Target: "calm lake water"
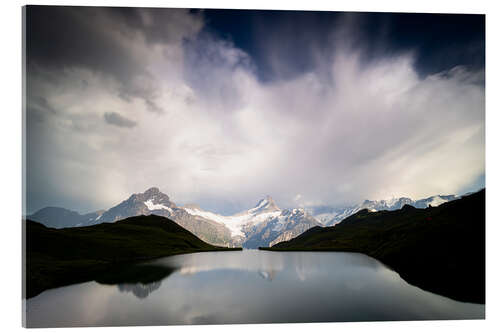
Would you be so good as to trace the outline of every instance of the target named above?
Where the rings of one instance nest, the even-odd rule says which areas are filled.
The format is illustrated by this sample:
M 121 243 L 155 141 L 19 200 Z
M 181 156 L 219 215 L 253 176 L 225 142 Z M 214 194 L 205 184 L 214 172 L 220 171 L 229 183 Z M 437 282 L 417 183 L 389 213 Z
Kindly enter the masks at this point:
M 241 252 L 212 252 L 173 256 L 149 262 L 140 266 L 164 267 L 166 272 L 159 280 L 146 283 L 131 283 L 105 284 L 90 282 L 49 290 L 26 301 L 27 323 L 28 327 L 158 325 L 199 324 L 324 322 L 347 321 L 405 320 L 458 319 L 474 319 L 485 318 L 485 305 L 458 302 L 423 290 L 408 284 L 396 273 L 374 259 L 364 255 L 350 253 L 272 252 L 253 250 L 246 250 Z

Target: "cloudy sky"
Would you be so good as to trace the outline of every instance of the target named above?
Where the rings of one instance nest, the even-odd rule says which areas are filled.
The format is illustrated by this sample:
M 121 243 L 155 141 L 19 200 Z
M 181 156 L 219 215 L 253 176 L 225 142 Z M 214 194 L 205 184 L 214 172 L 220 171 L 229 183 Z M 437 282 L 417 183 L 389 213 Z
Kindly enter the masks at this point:
M 28 7 L 26 14 L 26 186 L 28 214 L 45 206 L 59 206 L 82 212 L 108 208 L 135 193 L 156 185 L 176 203 L 196 203 L 205 208 L 228 214 L 253 206 L 262 196 L 270 194 L 280 206 L 355 203 L 365 199 L 382 199 L 400 196 L 420 198 L 436 194 L 459 194 L 485 186 L 485 140 L 484 15 L 447 15 L 313 12 L 55 7 Z

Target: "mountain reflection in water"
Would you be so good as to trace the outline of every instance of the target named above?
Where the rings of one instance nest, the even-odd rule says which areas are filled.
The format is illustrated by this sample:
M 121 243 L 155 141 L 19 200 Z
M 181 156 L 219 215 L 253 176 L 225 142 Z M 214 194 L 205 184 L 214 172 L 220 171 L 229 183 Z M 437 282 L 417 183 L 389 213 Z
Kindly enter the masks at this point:
M 138 283 L 136 284 L 118 284 L 118 290 L 122 292 L 130 292 L 138 298 L 143 299 L 149 296 L 154 291 L 159 289 L 161 285 L 161 281 L 158 281 L 147 284 Z
M 143 299 L 149 296 L 149 294 L 160 288 L 162 280 L 166 278 L 174 272 L 176 268 L 163 265 L 147 264 L 131 264 L 133 265 L 120 266 L 112 268 L 105 274 L 97 279 L 96 282 L 107 285 L 117 285 L 119 292 L 130 292 L 138 298 Z
M 398 274 L 376 260 L 364 255 L 353 253 L 323 252 L 275 252 L 247 250 L 243 251 L 195 253 L 168 257 L 114 270 L 96 281 L 48 290 L 26 301 L 28 327 L 112 326 L 141 325 L 223 324 L 326 322 L 351 321 L 474 319 L 484 318 L 485 305 L 459 302 L 420 289 L 405 282 Z

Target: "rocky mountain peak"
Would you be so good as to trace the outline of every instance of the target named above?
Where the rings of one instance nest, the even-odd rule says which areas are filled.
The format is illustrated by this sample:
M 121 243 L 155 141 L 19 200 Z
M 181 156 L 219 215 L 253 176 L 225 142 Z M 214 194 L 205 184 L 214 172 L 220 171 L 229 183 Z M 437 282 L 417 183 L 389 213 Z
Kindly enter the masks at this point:
M 159 194 L 161 194 L 166 196 L 166 194 L 161 193 L 159 189 L 160 188 L 155 187 L 151 187 L 142 194 L 148 198 L 150 198 L 155 196 Z
M 259 213 L 268 212 L 279 211 L 280 209 L 272 198 L 271 196 L 267 195 L 265 198 L 260 200 L 255 207 L 249 210 L 250 213 Z
M 169 196 L 163 193 L 156 187 L 151 187 L 143 193 L 135 194 L 137 201 L 145 202 L 149 202 L 153 204 L 161 204 L 165 205 L 169 207 L 174 207 L 175 205 L 170 200 Z
M 265 199 L 267 202 L 267 208 L 269 209 L 276 210 L 280 210 L 279 208 L 271 196 L 267 195 Z

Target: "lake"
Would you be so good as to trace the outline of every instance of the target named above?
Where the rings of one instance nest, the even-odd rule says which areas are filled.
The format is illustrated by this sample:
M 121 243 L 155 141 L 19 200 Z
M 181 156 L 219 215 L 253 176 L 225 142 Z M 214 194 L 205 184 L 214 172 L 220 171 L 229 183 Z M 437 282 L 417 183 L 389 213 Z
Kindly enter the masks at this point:
M 325 322 L 352 321 L 465 319 L 482 319 L 485 315 L 485 305 L 459 302 L 428 292 L 407 283 L 396 273 L 375 259 L 361 254 L 330 252 L 273 252 L 253 250 L 230 252 L 210 252 L 181 255 L 163 258 L 138 265 L 137 269 L 149 275 L 142 279 L 148 282 L 137 282 L 136 278 L 115 283 L 107 281 L 101 283 L 93 281 L 45 291 L 39 295 L 26 301 L 26 322 L 29 327 L 155 325 L 201 324 Z M 160 274 L 151 274 L 151 268 L 157 269 Z

